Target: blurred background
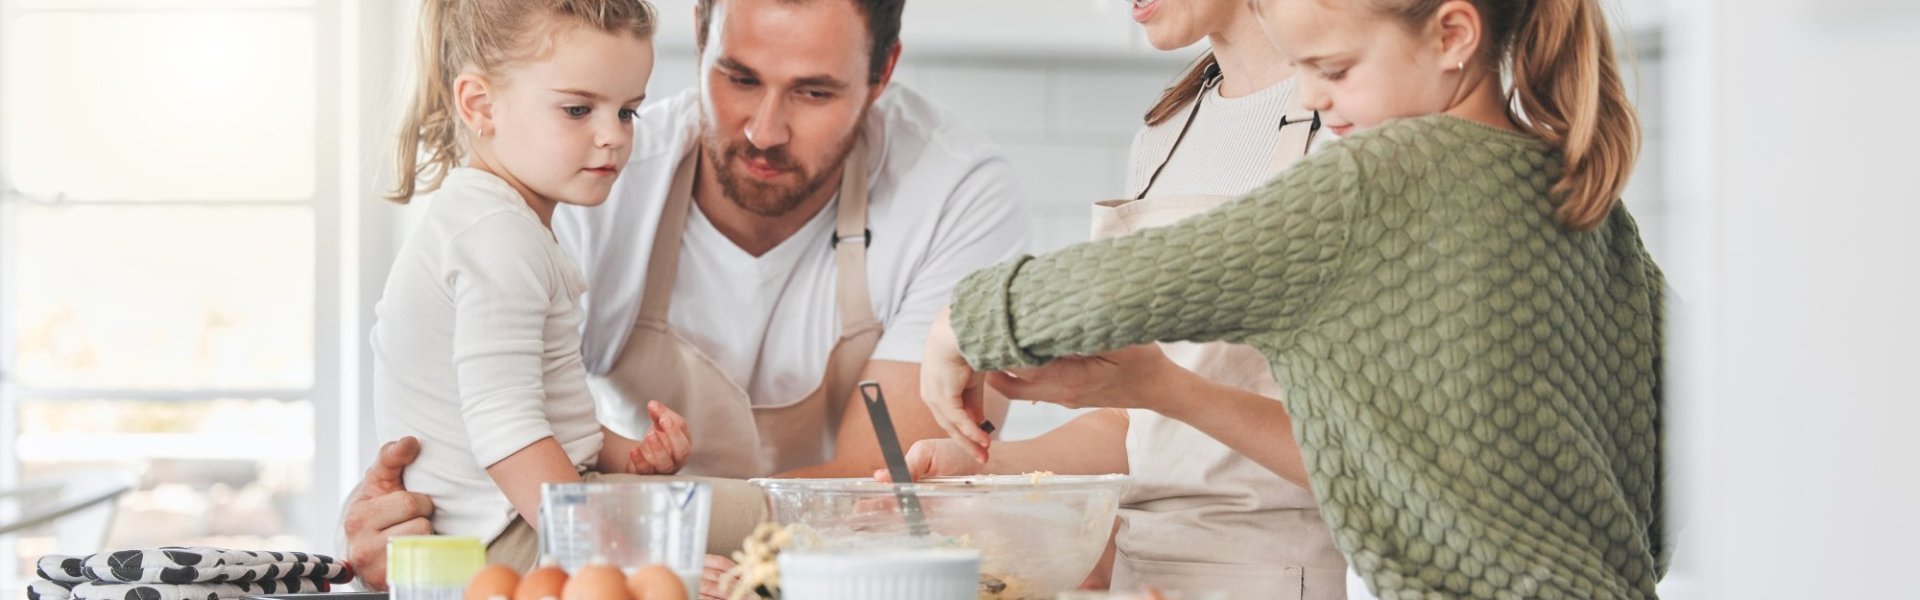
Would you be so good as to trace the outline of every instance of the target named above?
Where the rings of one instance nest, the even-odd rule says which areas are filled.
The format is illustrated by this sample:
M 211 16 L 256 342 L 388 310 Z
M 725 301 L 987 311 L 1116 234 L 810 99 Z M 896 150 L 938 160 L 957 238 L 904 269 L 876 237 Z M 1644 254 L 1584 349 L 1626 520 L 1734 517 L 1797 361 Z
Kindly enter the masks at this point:
M 330 551 L 341 502 L 377 446 L 366 407 L 371 359 L 364 340 L 392 256 L 410 223 L 410 210 L 381 201 L 392 130 L 411 76 L 414 0 L 0 0 L 0 524 L 29 522 L 46 505 L 81 506 L 79 514 L 0 535 L 0 594 L 17 593 L 26 560 L 51 552 L 171 543 Z M 1904 578 L 1920 534 L 1920 395 L 1907 376 L 1920 362 L 1920 194 L 1913 185 L 1920 121 L 1910 107 L 1920 88 L 1920 3 L 1913 0 L 1614 0 L 1609 7 L 1633 68 L 1628 77 L 1646 129 L 1646 146 L 1626 198 L 1682 304 L 1671 325 L 1669 482 L 1682 546 L 1665 593 L 1677 598 L 1916 597 Z M 1199 49 L 1164 54 L 1149 47 L 1119 0 L 914 0 L 908 4 L 898 78 L 987 132 L 1013 159 L 1030 202 L 1036 253 L 1087 238 L 1089 202 L 1119 195 L 1128 145 L 1149 103 Z M 664 19 L 650 95 L 660 99 L 694 84 L 692 0 L 654 0 Z M 1021 404 L 1005 428 L 1008 438 L 1031 437 L 1071 418 L 1071 411 Z

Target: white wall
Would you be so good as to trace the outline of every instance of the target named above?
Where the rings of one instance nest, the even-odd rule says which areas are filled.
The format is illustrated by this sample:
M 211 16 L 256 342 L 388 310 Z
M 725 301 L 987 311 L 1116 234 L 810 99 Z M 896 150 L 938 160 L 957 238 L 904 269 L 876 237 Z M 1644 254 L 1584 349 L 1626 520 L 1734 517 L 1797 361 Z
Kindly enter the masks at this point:
M 1920 434 L 1920 397 L 1910 379 L 1920 355 L 1920 252 L 1913 229 L 1920 212 L 1913 180 L 1920 126 L 1910 103 L 1920 95 L 1920 4 L 1905 0 L 1679 0 L 1672 3 L 1669 99 L 1673 102 L 1673 193 L 1688 202 L 1676 228 L 1687 243 L 1683 261 L 1709 284 L 1695 293 L 1681 335 L 1680 386 L 1670 398 L 1683 533 L 1680 577 L 1697 578 L 1710 596 L 1726 598 L 1914 598 L 1910 580 L 1920 531 Z

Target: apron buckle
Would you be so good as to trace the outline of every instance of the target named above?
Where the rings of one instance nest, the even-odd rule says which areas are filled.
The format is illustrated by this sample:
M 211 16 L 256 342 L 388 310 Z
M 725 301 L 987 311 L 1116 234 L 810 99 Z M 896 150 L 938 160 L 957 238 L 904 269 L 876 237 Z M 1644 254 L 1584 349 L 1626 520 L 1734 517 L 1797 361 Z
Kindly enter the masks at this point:
M 836 248 L 843 241 L 858 239 L 862 241 L 864 247 L 871 248 L 871 228 L 866 228 L 862 234 L 843 237 L 839 235 L 837 230 L 833 232 L 830 238 L 830 248 Z

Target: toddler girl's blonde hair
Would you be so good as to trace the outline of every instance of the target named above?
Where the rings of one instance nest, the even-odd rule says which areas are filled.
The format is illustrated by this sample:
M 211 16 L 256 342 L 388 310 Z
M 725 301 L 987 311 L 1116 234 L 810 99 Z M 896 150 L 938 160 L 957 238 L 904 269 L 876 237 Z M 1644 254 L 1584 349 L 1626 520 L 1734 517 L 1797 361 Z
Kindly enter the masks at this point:
M 460 165 L 465 155 L 464 132 L 454 106 L 453 82 L 469 68 L 496 78 L 503 67 L 543 56 L 559 36 L 581 28 L 651 40 L 656 24 L 655 10 L 644 0 L 425 0 L 421 13 L 417 87 L 400 129 L 396 160 L 397 185 L 387 198 L 404 204 L 416 194 L 437 190 L 450 170 Z

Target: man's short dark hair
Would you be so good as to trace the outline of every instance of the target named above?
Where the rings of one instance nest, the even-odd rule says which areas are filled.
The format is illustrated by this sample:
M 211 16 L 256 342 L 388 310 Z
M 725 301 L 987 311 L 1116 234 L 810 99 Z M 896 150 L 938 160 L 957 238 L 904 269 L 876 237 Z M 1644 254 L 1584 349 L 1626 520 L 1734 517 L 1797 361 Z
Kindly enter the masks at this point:
M 868 32 L 872 41 L 869 64 L 869 83 L 878 83 L 886 67 L 893 48 L 897 45 L 905 0 L 835 0 L 834 1 L 852 1 L 865 18 Z M 705 47 L 713 9 L 718 0 L 696 0 L 698 18 L 696 40 L 700 48 Z M 819 0 L 780 0 L 792 4 L 800 4 Z

